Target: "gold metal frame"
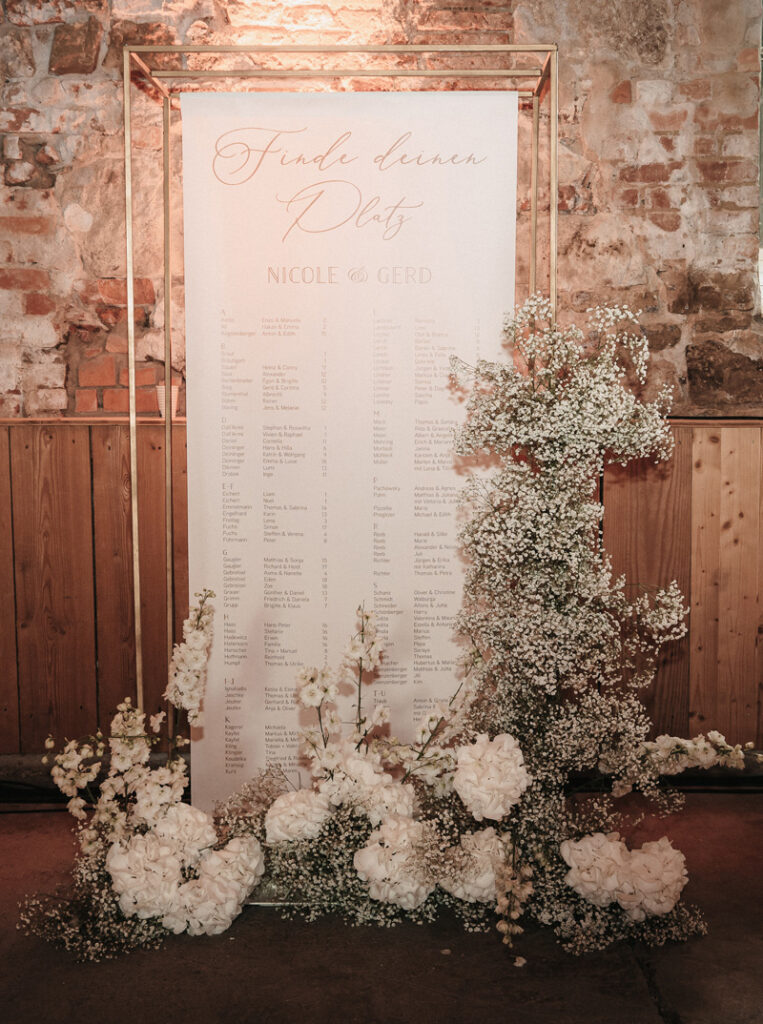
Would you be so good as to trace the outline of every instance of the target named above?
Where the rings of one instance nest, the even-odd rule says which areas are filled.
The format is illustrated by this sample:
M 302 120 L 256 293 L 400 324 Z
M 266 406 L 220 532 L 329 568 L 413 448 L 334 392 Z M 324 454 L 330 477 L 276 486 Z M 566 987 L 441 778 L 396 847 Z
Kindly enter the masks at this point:
M 450 80 L 488 78 L 528 84 L 514 88 L 520 97 L 532 100 L 531 198 L 529 291 L 532 295 L 537 289 L 538 185 L 540 102 L 548 95 L 550 103 L 549 176 L 549 297 L 555 315 L 557 286 L 558 101 L 558 49 L 556 44 L 435 45 L 321 46 L 308 45 L 251 47 L 246 45 L 192 46 L 127 45 L 123 49 L 126 233 L 126 267 L 131 504 L 137 704 L 144 705 L 142 648 L 135 367 L 132 137 L 131 124 L 131 85 L 133 73 L 150 83 L 162 96 L 162 155 L 164 243 L 165 473 L 166 580 L 167 605 L 166 614 L 168 664 L 172 649 L 174 633 L 172 486 L 171 301 L 172 259 L 170 221 L 170 119 L 173 96 L 184 89 L 165 84 L 171 80 L 224 79 L 298 79 L 409 78 Z M 545 57 L 541 68 L 351 68 L 261 68 L 251 65 L 237 69 L 151 68 L 151 56 L 169 55 L 184 57 L 190 54 L 235 55 L 250 59 L 262 55 L 365 55 L 414 56 L 458 54 L 539 54 Z

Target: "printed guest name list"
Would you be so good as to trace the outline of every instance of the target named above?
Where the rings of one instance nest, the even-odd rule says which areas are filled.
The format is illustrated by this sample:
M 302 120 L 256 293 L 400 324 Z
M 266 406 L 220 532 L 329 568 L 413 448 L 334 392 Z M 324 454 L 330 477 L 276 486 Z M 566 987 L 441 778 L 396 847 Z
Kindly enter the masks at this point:
M 190 589 L 215 589 L 217 615 L 202 733 L 193 741 L 193 801 L 208 808 L 272 760 L 307 781 L 299 760 L 295 675 L 301 665 L 333 664 L 354 625 L 357 604 L 375 609 L 387 650 L 374 698 L 390 705 L 395 734 L 409 738 L 422 715 L 457 688 L 459 651 L 452 630 L 461 595 L 463 568 L 457 552 L 457 498 L 463 483 L 452 454 L 452 432 L 463 419 L 462 400 L 448 388 L 450 358 L 499 358 L 502 317 L 513 307 L 517 105 L 514 93 L 188 94 L 182 96 L 188 409 Z

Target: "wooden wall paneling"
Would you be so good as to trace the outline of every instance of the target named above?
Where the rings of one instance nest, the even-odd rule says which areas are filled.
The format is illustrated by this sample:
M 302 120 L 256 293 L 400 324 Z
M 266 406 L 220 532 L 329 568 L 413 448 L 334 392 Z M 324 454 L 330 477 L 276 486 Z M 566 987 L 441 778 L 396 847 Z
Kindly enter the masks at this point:
M 723 717 L 717 726 L 732 743 L 756 739 L 758 724 L 758 699 L 756 642 L 759 618 L 758 572 L 760 532 L 759 518 L 760 498 L 760 429 L 755 426 L 723 427 L 721 434 L 720 553 L 717 698 L 718 714 Z
M 679 425 L 673 427 L 675 450 L 670 462 L 656 464 L 649 460 L 639 460 L 626 467 L 611 467 L 606 470 L 604 486 L 604 542 L 612 559 L 615 575 L 624 574 L 634 596 L 643 588 L 661 588 L 676 580 L 688 604 L 691 582 L 691 541 L 689 528 L 691 501 L 691 426 Z M 641 694 L 654 723 L 654 733 L 686 734 L 689 711 L 689 636 L 664 646 L 660 654 L 654 684 Z
M 763 749 L 763 426 L 760 426 L 760 455 L 759 478 L 761 482 L 760 491 L 760 500 L 758 512 L 759 532 L 758 557 L 758 621 L 756 629 L 756 648 L 757 656 L 756 661 L 758 705 L 758 727 L 756 743 L 757 750 Z
M 155 424 L 141 424 L 138 430 L 138 483 L 140 554 L 142 649 L 143 660 L 144 706 L 146 711 L 152 714 L 165 707 L 162 695 L 168 682 L 168 661 L 166 619 L 166 542 L 164 496 L 164 424 Z
M 173 535 L 174 557 L 175 632 L 175 642 L 182 640 L 182 622 L 188 616 L 189 603 L 188 527 L 187 456 L 186 431 L 185 425 L 176 425 L 173 429 Z
M 135 669 L 134 618 L 132 580 L 129 427 L 120 425 L 94 425 L 90 428 L 93 478 L 93 529 L 95 556 L 95 582 L 97 615 L 99 724 L 105 731 L 117 705 L 127 696 L 136 699 Z
M 59 740 L 93 732 L 96 703 L 95 628 L 89 432 L 86 426 L 23 425 L 11 430 L 11 460 L 17 601 L 17 633 L 22 754 L 40 751 L 49 731 Z
M 692 466 L 692 499 L 691 522 L 692 544 L 692 575 L 690 629 L 690 732 L 692 736 L 713 728 L 722 729 L 719 714 L 722 703 L 717 692 L 719 602 L 721 569 L 720 554 L 721 426 L 698 425 L 694 428 Z
M 0 753 L 18 753 L 20 748 L 15 599 L 10 463 L 10 451 L 9 426 L 0 427 Z

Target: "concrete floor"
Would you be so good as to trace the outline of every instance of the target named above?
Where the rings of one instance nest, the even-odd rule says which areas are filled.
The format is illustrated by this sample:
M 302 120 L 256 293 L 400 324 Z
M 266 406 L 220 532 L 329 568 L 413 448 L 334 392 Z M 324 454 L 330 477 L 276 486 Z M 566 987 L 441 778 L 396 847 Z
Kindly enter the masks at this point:
M 105 963 L 78 965 L 65 954 L 15 931 L 16 903 L 26 893 L 52 890 L 67 878 L 72 852 L 68 815 L 61 813 L 0 813 L 0 1018 L 5 1024 L 164 1021 L 276 1024 L 304 1020 L 313 1024 L 400 1024 L 437 1022 L 551 1024 L 763 1024 L 763 857 L 763 794 L 690 793 L 684 814 L 645 826 L 638 841 L 667 832 L 686 856 L 691 879 L 684 896 L 704 908 L 710 930 L 706 937 L 659 949 L 621 947 L 602 954 L 575 958 L 561 952 L 547 932 L 534 929 L 522 937 L 518 950 L 529 962 L 517 969 L 496 935 L 469 935 L 451 920 L 424 927 L 406 926 L 390 930 L 350 928 L 327 919 L 312 925 L 282 921 L 272 909 L 248 908 L 228 933 L 216 938 L 171 937 L 161 951 L 142 952 Z

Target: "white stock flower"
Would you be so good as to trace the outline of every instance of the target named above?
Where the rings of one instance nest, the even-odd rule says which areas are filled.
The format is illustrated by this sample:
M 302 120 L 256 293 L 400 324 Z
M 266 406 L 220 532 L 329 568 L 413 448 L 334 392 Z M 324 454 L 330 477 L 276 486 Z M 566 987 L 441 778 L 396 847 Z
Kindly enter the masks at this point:
M 426 833 L 424 824 L 405 817 L 394 815 L 386 819 L 379 829 L 370 834 L 367 845 L 356 851 L 353 863 L 359 877 L 369 883 L 369 894 L 372 899 L 394 904 L 410 911 L 422 904 L 436 887 L 418 860 L 416 846 L 424 841 Z
M 505 816 L 518 801 L 532 780 L 524 765 L 522 753 L 516 740 L 508 734 L 499 734 L 492 741 L 487 734 L 480 734 L 472 744 L 457 749 L 457 764 L 453 779 L 454 788 L 464 804 L 477 821 L 485 819 L 499 820 Z
M 270 845 L 279 842 L 313 838 L 318 835 L 324 823 L 331 813 L 329 799 L 326 794 L 309 789 L 301 789 L 278 796 L 265 815 L 266 843 Z

